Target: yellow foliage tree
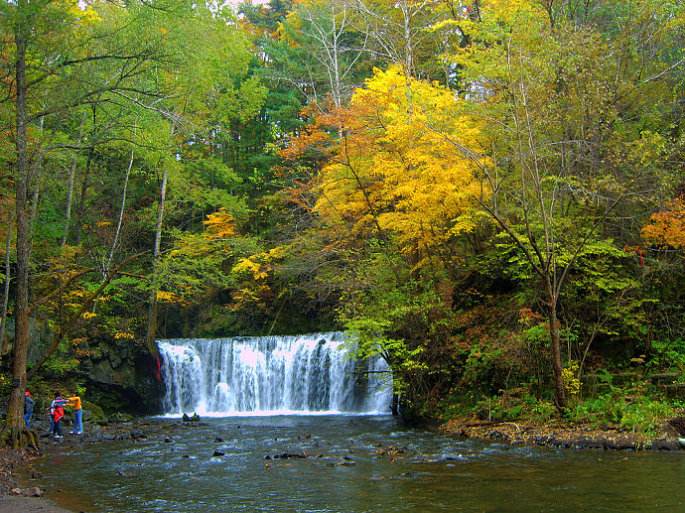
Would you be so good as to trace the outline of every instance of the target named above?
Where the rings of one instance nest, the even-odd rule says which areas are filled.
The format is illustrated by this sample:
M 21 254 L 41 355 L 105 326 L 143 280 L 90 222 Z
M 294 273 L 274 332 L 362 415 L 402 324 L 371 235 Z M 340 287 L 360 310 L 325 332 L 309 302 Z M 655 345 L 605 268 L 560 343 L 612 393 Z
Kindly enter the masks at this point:
M 394 237 L 403 253 L 411 257 L 418 268 L 427 265 L 451 239 L 475 229 L 477 199 L 485 199 L 489 194 L 488 188 L 479 178 L 479 168 L 487 164 L 483 156 L 481 129 L 478 122 L 464 113 L 462 103 L 453 92 L 435 83 L 407 78 L 398 65 L 386 71 L 376 70 L 373 77 L 353 95 L 350 107 L 339 111 L 328 118 L 327 125 L 337 127 L 339 138 L 336 150 L 328 165 L 322 171 L 318 200 L 314 209 L 328 222 L 348 224 L 356 236 Z M 455 144 L 464 151 L 454 151 Z
M 203 222 L 208 239 L 219 239 L 232 237 L 236 235 L 236 231 L 235 222 L 233 216 L 224 209 L 223 208 L 213 213 L 209 214 Z

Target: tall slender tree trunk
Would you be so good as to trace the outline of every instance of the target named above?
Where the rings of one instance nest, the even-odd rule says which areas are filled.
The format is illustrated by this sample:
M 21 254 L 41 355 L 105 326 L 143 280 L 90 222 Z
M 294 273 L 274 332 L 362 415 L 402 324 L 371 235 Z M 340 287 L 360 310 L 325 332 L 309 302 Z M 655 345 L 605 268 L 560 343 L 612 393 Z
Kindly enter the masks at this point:
M 158 380 L 161 379 L 159 372 L 160 368 L 160 364 L 159 357 L 155 342 L 157 332 L 158 314 L 157 292 L 158 290 L 157 277 L 159 258 L 161 251 L 161 237 L 163 224 L 165 204 L 168 179 L 168 168 L 165 167 L 161 183 L 154 243 L 153 254 L 153 283 L 150 300 L 146 338 L 146 345 L 155 360 L 156 367 L 156 376 Z
M 32 195 L 30 216 L 29 220 L 30 232 L 34 234 L 35 228 L 35 224 L 38 217 L 39 212 L 38 211 L 39 207 L 40 195 L 40 182 L 41 162 L 37 162 L 36 167 L 33 173 L 35 179 L 35 183 Z
M 94 147 L 91 146 L 89 150 L 82 183 L 79 200 L 76 213 L 75 233 L 75 241 L 77 245 L 81 243 L 82 227 L 83 220 L 85 213 L 85 207 L 87 194 L 88 192 L 91 168 L 94 155 Z
M 403 63 L 405 83 L 405 94 L 408 104 L 408 114 L 413 116 L 413 94 L 411 81 L 414 73 L 414 55 L 412 29 L 412 8 L 407 0 L 403 0 L 400 4 L 403 15 L 404 45 L 404 63 Z
M 548 277 L 546 285 L 548 298 L 548 319 L 551 343 L 551 351 L 555 391 L 555 402 L 558 409 L 563 410 L 566 406 L 566 398 L 565 387 L 563 377 L 563 368 L 561 356 L 561 343 L 560 324 L 558 318 L 558 300 L 551 282 Z
M 66 206 L 64 228 L 61 244 L 61 246 L 65 246 L 68 242 L 71 219 L 74 185 L 77 166 L 77 157 L 74 156 L 70 170 L 68 180 L 67 189 Z
M 104 271 L 104 278 L 107 279 L 110 271 L 118 243 L 123 223 L 123 221 L 126 205 L 128 183 L 134 160 L 134 151 L 131 149 L 131 155 L 124 182 L 121 202 L 118 220 L 114 238 L 112 244 L 107 262 Z
M 15 448 L 31 443 L 36 446 L 35 437 L 27 439 L 23 416 L 24 391 L 26 384 L 28 350 L 30 345 L 29 330 L 29 265 L 31 244 L 29 191 L 30 173 L 28 158 L 27 119 L 27 106 L 26 57 L 27 43 L 24 16 L 27 8 L 25 0 L 19 0 L 17 5 L 18 19 L 15 31 L 16 62 L 15 75 L 16 97 L 15 101 L 16 115 L 16 135 L 15 139 L 16 157 L 16 267 L 15 332 L 13 352 L 12 373 L 13 380 L 7 412 L 5 435 L 7 443 Z
M 75 241 L 77 245 L 80 244 L 81 240 L 83 225 L 83 219 L 85 214 L 87 193 L 90 183 L 90 179 L 91 169 L 95 155 L 97 112 L 97 104 L 92 104 L 91 109 L 92 125 L 89 143 L 89 147 L 83 179 L 81 186 L 81 191 L 76 213 L 75 234 Z
M 70 169 L 68 178 L 65 217 L 64 229 L 61 246 L 65 246 L 69 239 L 69 234 L 71 221 L 73 200 L 73 196 L 76 172 L 77 171 L 78 159 L 77 155 L 74 155 Z M 78 144 L 80 145 L 83 139 L 83 128 L 86 116 L 84 112 L 79 131 L 79 135 Z
M 7 229 L 7 234 L 5 248 L 5 255 L 4 270 L 5 278 L 3 294 L 2 312 L 0 319 L 0 357 L 4 357 L 8 351 L 8 340 L 6 337 L 6 330 L 8 310 L 11 278 L 11 260 L 10 256 L 12 235 L 12 227 L 14 220 L 13 216 L 11 216 L 8 222 Z

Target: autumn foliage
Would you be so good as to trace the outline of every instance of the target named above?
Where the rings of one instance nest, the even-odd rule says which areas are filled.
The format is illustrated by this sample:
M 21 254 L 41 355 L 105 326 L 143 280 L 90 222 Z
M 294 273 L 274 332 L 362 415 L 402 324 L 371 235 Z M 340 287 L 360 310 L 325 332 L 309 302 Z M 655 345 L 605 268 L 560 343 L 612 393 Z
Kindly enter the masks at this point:
M 641 234 L 643 239 L 652 244 L 662 247 L 669 247 L 675 249 L 681 250 L 685 249 L 685 196 L 681 196 L 668 204 L 666 210 L 652 214 L 649 223 L 643 227 Z

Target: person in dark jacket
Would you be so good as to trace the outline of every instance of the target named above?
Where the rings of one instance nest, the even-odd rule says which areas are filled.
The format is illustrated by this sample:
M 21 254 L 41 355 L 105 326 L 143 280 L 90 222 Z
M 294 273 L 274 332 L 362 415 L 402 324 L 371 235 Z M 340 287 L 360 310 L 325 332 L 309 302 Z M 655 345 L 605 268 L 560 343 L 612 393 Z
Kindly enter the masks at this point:
M 29 429 L 30 427 L 32 417 L 35 403 L 29 390 L 30 389 L 25 389 L 24 406 L 24 417 L 26 428 Z

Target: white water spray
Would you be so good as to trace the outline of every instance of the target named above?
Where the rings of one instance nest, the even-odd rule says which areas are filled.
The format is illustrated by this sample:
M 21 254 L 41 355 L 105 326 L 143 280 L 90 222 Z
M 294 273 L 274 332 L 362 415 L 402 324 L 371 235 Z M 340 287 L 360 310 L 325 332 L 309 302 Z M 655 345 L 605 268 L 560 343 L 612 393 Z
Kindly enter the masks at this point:
M 163 363 L 162 371 L 166 389 L 163 406 L 165 414 L 177 415 L 194 412 L 207 416 L 342 413 L 357 413 L 380 414 L 389 413 L 392 393 L 390 369 L 383 359 L 377 358 L 361 361 L 354 360 L 341 332 L 296 336 L 276 336 L 215 339 L 171 339 L 157 341 Z

